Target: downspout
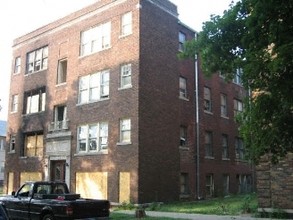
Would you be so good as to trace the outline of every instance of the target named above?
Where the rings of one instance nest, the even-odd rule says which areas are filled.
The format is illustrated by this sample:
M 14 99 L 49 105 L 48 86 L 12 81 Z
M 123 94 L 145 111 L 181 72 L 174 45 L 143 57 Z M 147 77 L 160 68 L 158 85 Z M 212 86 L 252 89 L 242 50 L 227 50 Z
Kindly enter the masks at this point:
M 199 80 L 198 73 L 199 75 L 198 68 L 198 56 L 199 55 L 195 54 L 195 102 L 196 126 L 196 183 L 197 199 L 199 200 L 201 199 L 200 194 L 200 137 L 199 130 L 200 132 L 199 125 Z M 196 35 L 195 37 L 197 37 Z

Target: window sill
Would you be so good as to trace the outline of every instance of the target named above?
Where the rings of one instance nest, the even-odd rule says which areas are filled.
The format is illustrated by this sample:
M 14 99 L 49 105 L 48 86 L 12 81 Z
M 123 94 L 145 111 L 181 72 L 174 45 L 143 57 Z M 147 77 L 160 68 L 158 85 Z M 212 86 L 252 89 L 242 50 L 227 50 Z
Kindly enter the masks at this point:
M 58 83 L 57 82 L 56 87 L 59 87 L 66 86 L 67 82 L 63 82 L 62 83 Z
M 179 146 L 179 150 L 185 151 L 189 151 L 190 148 L 188 147 L 183 146 Z
M 98 53 L 104 51 L 111 49 L 111 45 L 108 46 L 97 51 L 91 52 L 83 55 L 79 55 L 79 59 L 83 59 L 84 58 Z
M 9 151 L 8 154 L 15 154 L 16 153 L 14 149 L 13 151 Z
M 26 113 L 21 116 L 25 117 L 29 117 L 35 115 L 44 113 L 46 111 L 40 111 L 38 112 L 30 113 Z
M 95 101 L 80 103 L 79 103 L 75 106 L 79 106 L 86 105 L 96 103 L 108 100 L 110 100 L 110 99 L 108 96 L 107 98 L 103 98 Z
M 230 158 L 222 158 L 223 161 L 230 161 Z
M 97 155 L 101 155 L 108 154 L 108 150 L 101 150 L 103 151 L 93 152 L 79 152 L 73 155 L 76 156 L 88 156 Z
M 211 159 L 212 160 L 216 158 L 212 156 L 211 156 L 205 156 L 205 159 Z
M 118 141 L 117 146 L 124 146 L 131 145 L 133 143 L 129 142 L 119 142 Z
M 206 110 L 204 110 L 204 113 L 208 114 L 213 115 L 213 112 Z
M 126 37 L 133 34 L 132 33 L 131 31 L 130 33 L 122 34 L 119 36 L 119 39 L 125 38 Z
M 27 73 L 29 72 L 26 72 L 24 75 L 25 77 L 28 76 L 38 73 L 40 73 L 40 72 L 48 70 L 48 68 L 46 68 L 36 71 Z
M 227 116 L 221 115 L 221 118 L 229 120 L 228 119 L 230 118 Z
M 179 99 L 186 101 L 189 101 L 189 99 L 185 97 L 181 96 L 179 96 Z
M 130 86 L 120 87 L 119 86 L 118 90 L 124 90 L 132 88 L 132 85 L 128 85 Z

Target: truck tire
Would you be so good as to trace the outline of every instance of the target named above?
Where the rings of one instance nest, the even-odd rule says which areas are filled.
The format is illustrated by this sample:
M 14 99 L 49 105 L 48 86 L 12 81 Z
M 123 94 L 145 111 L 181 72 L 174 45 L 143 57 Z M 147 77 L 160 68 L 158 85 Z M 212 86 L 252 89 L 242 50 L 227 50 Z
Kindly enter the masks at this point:
M 51 214 L 48 214 L 44 215 L 45 216 L 41 219 L 44 220 L 54 220 L 54 216 Z

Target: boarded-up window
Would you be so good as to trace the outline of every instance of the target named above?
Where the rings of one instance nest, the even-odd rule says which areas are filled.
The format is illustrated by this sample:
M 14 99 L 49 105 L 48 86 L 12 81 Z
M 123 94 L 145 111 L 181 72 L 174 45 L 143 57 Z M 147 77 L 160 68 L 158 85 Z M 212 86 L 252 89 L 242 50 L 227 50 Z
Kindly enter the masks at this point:
M 14 187 L 13 189 L 14 185 L 14 174 L 13 172 L 9 172 L 8 175 L 7 191 L 8 194 L 11 194 L 12 191 L 14 191 Z
M 108 177 L 108 173 L 106 172 L 77 172 L 76 175 L 76 193 L 80 194 L 83 198 L 103 199 L 107 199 L 107 194 L 108 186 L 107 188 Z
M 42 156 L 43 154 L 43 134 L 36 134 L 32 135 L 27 135 L 25 139 L 25 144 L 26 156 L 30 157 L 37 156 Z
M 41 181 L 42 179 L 42 173 L 38 172 L 22 172 L 20 175 L 20 185 L 21 185 L 28 181 Z
M 124 202 L 129 203 L 130 201 L 130 173 L 128 172 L 120 172 L 119 181 L 119 202 L 122 203 Z

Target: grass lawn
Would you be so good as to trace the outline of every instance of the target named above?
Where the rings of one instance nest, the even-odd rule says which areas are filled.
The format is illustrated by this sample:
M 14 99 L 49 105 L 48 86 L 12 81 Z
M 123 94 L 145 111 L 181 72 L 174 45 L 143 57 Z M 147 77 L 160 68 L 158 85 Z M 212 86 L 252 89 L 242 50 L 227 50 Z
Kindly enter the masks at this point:
M 238 195 L 230 196 L 223 198 L 216 198 L 208 200 L 197 201 L 187 202 L 180 202 L 165 204 L 162 205 L 156 210 L 161 211 L 171 212 L 194 213 L 204 214 L 227 215 L 238 215 L 244 213 L 255 213 L 257 210 L 257 199 L 255 194 L 250 194 L 248 195 Z
M 185 213 L 210 214 L 213 215 L 239 215 L 243 213 L 256 213 L 257 209 L 257 199 L 256 194 L 250 194 L 246 195 L 234 195 L 228 196 L 224 198 L 215 198 L 207 200 L 197 201 L 180 202 L 168 203 L 161 204 L 155 203 L 152 204 L 145 210 L 150 211 L 174 212 Z M 135 209 L 132 204 L 124 204 L 118 209 L 123 209 L 127 210 L 131 209 Z M 122 214 L 120 217 L 116 218 L 117 213 L 113 212 L 111 215 L 113 216 L 113 219 L 124 219 Z M 127 215 L 125 219 L 131 219 Z M 169 218 L 161 218 L 166 220 Z M 148 217 L 147 219 L 153 219 Z

